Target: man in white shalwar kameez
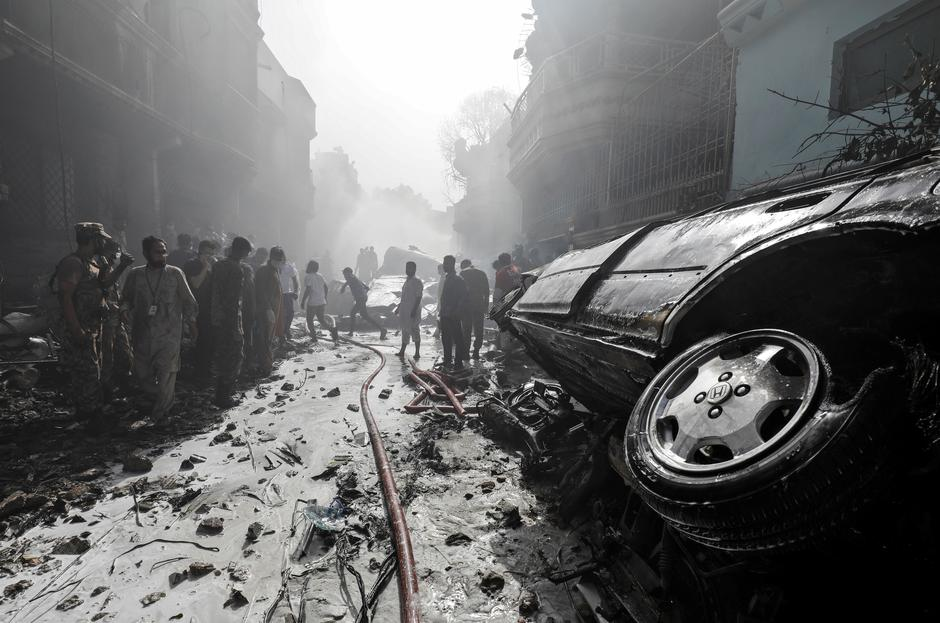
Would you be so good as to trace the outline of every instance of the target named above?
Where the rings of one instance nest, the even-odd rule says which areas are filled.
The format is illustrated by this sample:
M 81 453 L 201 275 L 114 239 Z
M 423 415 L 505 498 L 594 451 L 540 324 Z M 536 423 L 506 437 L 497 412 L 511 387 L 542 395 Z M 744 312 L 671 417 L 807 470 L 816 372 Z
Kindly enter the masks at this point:
M 402 288 L 401 301 L 396 310 L 400 320 L 401 336 L 401 349 L 397 355 L 403 358 L 410 339 L 414 340 L 415 348 L 414 359 L 419 359 L 421 338 L 420 334 L 421 304 L 423 293 L 423 282 L 416 277 L 416 263 L 409 260 L 406 264 L 406 272 L 407 278 Z

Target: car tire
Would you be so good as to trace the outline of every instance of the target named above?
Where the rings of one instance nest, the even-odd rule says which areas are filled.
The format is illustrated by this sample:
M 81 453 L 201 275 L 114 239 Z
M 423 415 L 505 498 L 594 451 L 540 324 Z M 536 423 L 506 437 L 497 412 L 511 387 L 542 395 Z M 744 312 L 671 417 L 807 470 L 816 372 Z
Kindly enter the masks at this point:
M 821 351 L 802 337 L 776 329 L 760 329 L 709 339 L 686 350 L 669 362 L 652 380 L 637 403 L 628 422 L 625 441 L 626 455 L 634 486 L 647 504 L 683 535 L 705 545 L 731 551 L 773 551 L 801 547 L 844 529 L 844 522 L 889 484 L 897 456 L 898 425 L 892 420 L 903 385 L 892 369 L 876 369 L 868 375 L 850 400 L 834 405 L 829 391 L 830 368 Z

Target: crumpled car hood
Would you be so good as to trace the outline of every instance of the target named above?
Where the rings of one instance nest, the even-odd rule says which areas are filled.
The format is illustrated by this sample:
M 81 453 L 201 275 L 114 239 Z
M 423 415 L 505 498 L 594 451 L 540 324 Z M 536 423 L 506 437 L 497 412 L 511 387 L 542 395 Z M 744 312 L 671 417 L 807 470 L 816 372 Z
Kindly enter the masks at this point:
M 538 281 L 520 298 L 508 316 L 513 317 L 537 317 L 543 322 L 554 321 L 615 343 L 637 341 L 649 345 L 660 342 L 666 321 L 681 302 L 701 285 L 721 275 L 727 265 L 751 250 L 785 239 L 788 233 L 822 224 L 837 229 L 843 218 L 857 222 L 875 218 L 870 215 L 884 200 L 886 195 L 894 200 L 894 219 L 922 224 L 925 204 L 935 207 L 940 201 L 934 192 L 939 174 L 935 160 L 928 159 L 924 165 L 879 177 L 872 172 L 838 177 L 762 199 L 733 203 L 675 221 L 648 225 L 621 237 L 590 249 L 570 252 L 547 266 Z M 917 205 L 921 211 L 905 212 L 903 207 Z

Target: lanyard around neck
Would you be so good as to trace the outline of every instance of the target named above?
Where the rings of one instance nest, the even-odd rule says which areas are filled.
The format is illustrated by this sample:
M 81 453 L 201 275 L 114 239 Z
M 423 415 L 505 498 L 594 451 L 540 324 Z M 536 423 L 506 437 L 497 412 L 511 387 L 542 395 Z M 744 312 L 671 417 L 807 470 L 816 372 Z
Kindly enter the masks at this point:
M 160 271 L 160 275 L 157 281 L 156 289 L 152 287 L 148 271 L 149 268 L 145 268 L 144 273 L 148 288 L 150 291 L 152 299 L 152 304 L 156 304 L 157 298 L 162 280 L 165 273 L 165 265 Z

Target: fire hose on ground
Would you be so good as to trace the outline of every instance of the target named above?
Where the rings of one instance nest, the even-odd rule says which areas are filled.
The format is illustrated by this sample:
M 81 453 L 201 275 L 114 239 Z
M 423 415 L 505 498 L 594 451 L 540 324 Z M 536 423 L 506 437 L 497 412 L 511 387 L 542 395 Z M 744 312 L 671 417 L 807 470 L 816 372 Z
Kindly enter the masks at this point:
M 421 618 L 418 597 L 418 581 L 410 534 L 392 471 L 382 439 L 369 405 L 368 394 L 372 382 L 386 364 L 385 355 L 376 348 L 344 337 L 346 342 L 371 351 L 380 357 L 381 363 L 363 382 L 360 392 L 360 403 L 367 429 L 389 519 L 397 557 L 399 575 L 398 582 L 400 605 L 400 618 L 402 622 L 421 622 Z

